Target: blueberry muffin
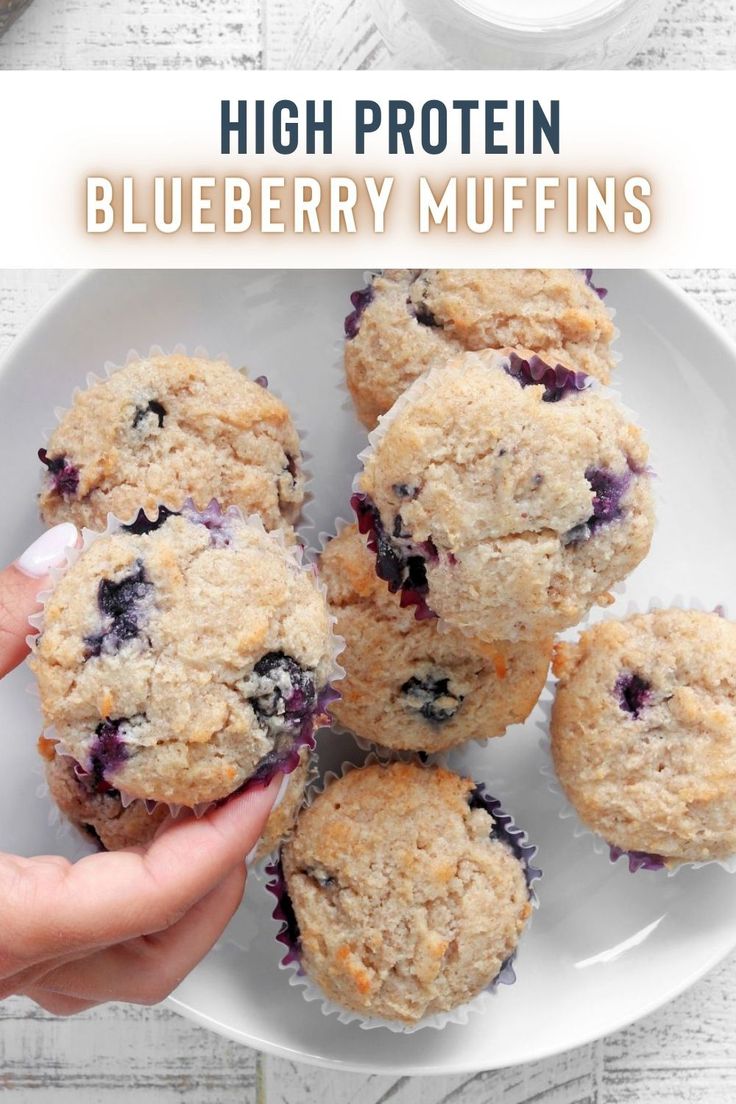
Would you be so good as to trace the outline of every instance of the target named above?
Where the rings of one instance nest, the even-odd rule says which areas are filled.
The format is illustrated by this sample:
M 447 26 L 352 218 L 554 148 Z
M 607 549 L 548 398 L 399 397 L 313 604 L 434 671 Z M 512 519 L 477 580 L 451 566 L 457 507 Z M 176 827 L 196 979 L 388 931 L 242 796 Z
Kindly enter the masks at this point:
M 514 954 L 532 908 L 523 846 L 504 830 L 504 820 L 495 820 L 473 782 L 439 768 L 425 769 L 409 762 L 355 769 L 333 783 L 300 813 L 295 830 L 281 855 L 293 939 L 302 969 L 330 1000 L 357 1013 L 412 1025 L 432 1014 L 446 1012 L 470 1000 L 493 983 Z
M 143 846 L 152 840 L 160 826 L 168 817 L 168 807 L 162 803 L 147 808 L 145 801 L 135 800 L 124 806 L 119 792 L 102 779 L 80 771 L 74 761 L 67 756 L 57 754 L 54 742 L 42 737 L 38 746 L 45 760 L 45 772 L 50 794 L 59 809 L 78 829 L 94 839 L 104 850 L 113 851 L 128 847 Z M 265 858 L 278 848 L 292 829 L 303 800 L 309 773 L 310 750 L 306 747 L 301 749 L 298 766 L 286 779 L 281 802 L 270 814 L 255 856 L 257 861 Z
M 437 615 L 466 634 L 487 641 L 539 638 L 577 623 L 595 602 L 607 602 L 607 590 L 633 570 L 649 550 L 654 521 L 647 444 L 620 405 L 582 373 L 547 364 L 525 351 L 495 352 L 465 353 L 416 381 L 375 432 L 353 500 L 359 524 L 377 558 L 377 572 L 406 603 L 415 603 L 419 617 Z
M 550 360 L 581 370 L 607 384 L 615 363 L 611 345 L 616 334 L 611 315 L 602 301 L 606 291 L 593 286 L 590 270 L 435 270 L 389 270 L 374 277 L 368 287 L 352 295 L 353 311 L 345 320 L 345 366 L 348 385 L 361 421 L 371 429 L 405 389 L 425 370 L 463 351 L 523 346 Z
M 135 801 L 124 807 L 119 792 L 101 779 L 97 780 L 92 774 L 83 774 L 71 758 L 57 754 L 54 742 L 41 736 L 39 749 L 45 760 L 45 773 L 50 795 L 59 809 L 73 825 L 90 837 L 102 848 L 109 851 L 145 845 L 152 840 L 158 829 L 168 816 L 166 805 L 157 805 L 149 812 L 144 801 Z
M 40 511 L 47 526 L 63 521 L 104 530 L 109 512 L 128 522 L 142 506 L 150 515 L 162 503 L 175 510 L 189 497 L 203 510 L 212 498 L 240 507 L 245 515 L 258 512 L 268 530 L 291 524 L 298 518 L 304 495 L 299 438 L 287 407 L 267 389 L 224 362 L 175 355 L 136 360 L 77 394 L 39 456 L 45 468 L 40 498 Z
M 659 858 L 668 864 L 722 859 L 736 854 L 736 626 L 717 614 L 669 609 L 598 624 L 583 633 L 577 644 L 558 644 L 554 668 L 559 679 L 551 726 L 553 759 L 560 782 L 583 822 L 615 848 L 641 858 Z
M 336 618 L 336 629 L 347 645 L 340 659 L 347 675 L 341 685 L 341 700 L 332 708 L 334 718 L 357 735 L 389 748 L 437 752 L 470 740 L 503 735 L 508 726 L 525 721 L 543 689 L 551 656 L 552 637 L 512 644 L 501 640 L 492 645 L 470 640 L 457 631 L 439 632 L 435 619 L 416 620 L 412 608 L 403 608 L 376 574 L 374 558 L 353 524 L 328 543 L 321 557 L 321 576 L 326 585 L 330 607 Z
M 43 624 L 32 655 L 45 722 L 82 771 L 131 797 L 189 806 L 221 799 L 248 782 L 297 767 L 299 748 L 312 743 L 313 728 L 322 720 L 335 649 L 330 616 L 313 572 L 299 566 L 292 553 L 253 518 L 246 522 L 234 509 L 199 512 L 187 505 L 177 516 L 162 509 L 153 521 L 141 513 L 136 522 L 95 540 L 57 583 L 45 606 Z

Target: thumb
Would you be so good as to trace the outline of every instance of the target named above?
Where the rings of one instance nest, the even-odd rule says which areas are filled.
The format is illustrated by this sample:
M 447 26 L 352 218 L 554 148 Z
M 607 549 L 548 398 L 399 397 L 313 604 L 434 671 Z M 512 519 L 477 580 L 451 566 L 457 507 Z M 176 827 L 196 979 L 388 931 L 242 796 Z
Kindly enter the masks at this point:
M 38 594 L 43 588 L 50 568 L 61 563 L 66 549 L 76 544 L 78 537 L 76 528 L 71 523 L 62 523 L 48 530 L 29 546 L 15 562 L 0 573 L 0 679 L 22 661 L 27 653 L 26 638 L 30 630 L 27 619 L 39 609 Z
M 167 929 L 224 880 L 258 842 L 280 786 L 280 775 L 267 786 L 254 785 L 207 812 L 200 820 L 190 815 L 172 822 L 147 846 L 89 855 L 72 864 L 51 865 L 45 860 L 0 856 L 0 899 L 20 903 L 4 912 L 0 964 L 5 947 L 35 963 L 83 949 L 105 946 Z M 30 902 L 30 913 L 21 903 Z

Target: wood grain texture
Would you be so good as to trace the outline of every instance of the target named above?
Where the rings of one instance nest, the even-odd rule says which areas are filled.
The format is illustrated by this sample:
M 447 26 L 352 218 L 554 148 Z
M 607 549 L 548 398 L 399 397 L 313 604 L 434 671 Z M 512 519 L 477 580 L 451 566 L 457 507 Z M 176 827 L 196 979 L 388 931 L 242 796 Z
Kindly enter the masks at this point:
M 432 1078 L 401 1078 L 333 1073 L 260 1056 L 199 1028 L 167 1010 L 109 1005 L 70 1020 L 54 1019 L 21 997 L 0 1002 L 0 1091 L 14 1104 L 181 1104 L 734 1104 L 736 1097 L 736 955 L 677 1000 L 631 1028 L 557 1058 L 514 1069 L 476 1075 Z M 63 271 L 0 271 L 0 355 L 71 274 Z M 686 270 L 670 275 L 736 338 L 736 270 Z
M 262 63 L 263 14 L 260 0 L 64 0 L 35 0 L 26 12 L 16 20 L 0 43 L 0 68 L 99 69 L 177 69 L 260 68 Z
M 353 69 L 386 66 L 390 60 L 373 21 L 370 0 L 34 0 L 30 8 L 14 23 L 0 43 L 0 68 L 131 69 L 166 68 L 286 68 Z M 736 65 L 736 0 L 671 0 L 643 51 L 629 64 L 633 68 L 728 68 Z
M 256 1100 L 257 1056 L 254 1052 L 197 1028 L 172 1012 L 112 1004 L 67 1020 L 52 1017 L 21 997 L 0 1002 L 0 1095 L 6 1092 L 14 1104 L 118 1104 L 124 1099 L 135 1104 L 184 1104 L 216 1104 Z
M 711 69 L 733 68 L 736 64 L 736 0 L 671 0 L 662 19 L 640 53 L 630 63 L 629 67 L 641 69 L 686 69 L 690 68 Z

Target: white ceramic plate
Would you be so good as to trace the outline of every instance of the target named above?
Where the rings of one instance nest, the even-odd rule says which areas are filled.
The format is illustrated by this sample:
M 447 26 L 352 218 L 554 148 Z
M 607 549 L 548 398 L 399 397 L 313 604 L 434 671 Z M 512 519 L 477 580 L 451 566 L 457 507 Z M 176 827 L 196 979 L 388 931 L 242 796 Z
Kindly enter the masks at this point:
M 274 941 L 270 898 L 253 879 L 246 902 L 221 944 L 181 986 L 171 1004 L 182 1013 L 233 1039 L 284 1057 L 340 1068 L 399 1074 L 467 1072 L 520 1063 L 566 1050 L 628 1024 L 680 993 L 736 946 L 736 879 L 715 866 L 674 876 L 642 872 L 636 875 L 594 853 L 589 839 L 573 839 L 571 822 L 556 819 L 555 803 L 539 775 L 541 755 L 532 721 L 483 750 L 475 746 L 459 757 L 459 765 L 496 791 L 539 847 L 541 907 L 519 953 L 517 985 L 502 989 L 488 1012 L 465 1026 L 404 1036 L 343 1025 L 306 1003 L 278 969 L 279 950 Z M 35 455 L 57 405 L 67 403 L 74 387 L 106 360 L 121 361 L 131 347 L 145 352 L 152 344 L 203 346 L 267 375 L 309 433 L 314 500 L 309 508 L 318 530 L 329 530 L 336 515 L 345 516 L 362 433 L 340 390 L 340 333 L 350 291 L 363 282 L 356 272 L 204 272 L 98 272 L 72 283 L 40 316 L 6 358 L 0 372 L 0 465 L 4 524 L 0 533 L 0 560 L 11 560 L 39 529 L 34 498 L 40 471 Z M 619 314 L 622 391 L 648 429 L 658 481 L 659 523 L 651 555 L 630 579 L 620 605 L 688 593 L 736 609 L 736 512 L 732 509 L 736 448 L 736 349 L 697 307 L 660 276 L 636 271 L 597 273 Z M 3 766 L 0 776 L 0 848 L 25 854 L 60 851 L 73 856 L 85 850 L 75 834 L 51 823 L 34 746 L 40 719 L 24 668 L 0 684 Z M 332 744 L 324 758 L 334 765 L 346 749 Z

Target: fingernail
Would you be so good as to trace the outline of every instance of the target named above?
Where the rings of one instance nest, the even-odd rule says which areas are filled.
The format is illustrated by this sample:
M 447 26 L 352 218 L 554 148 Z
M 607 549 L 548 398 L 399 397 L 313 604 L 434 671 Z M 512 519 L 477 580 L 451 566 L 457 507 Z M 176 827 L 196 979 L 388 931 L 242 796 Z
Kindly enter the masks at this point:
M 289 775 L 283 775 L 281 783 L 278 792 L 271 809 L 271 814 L 277 810 L 284 800 L 289 783 Z
M 283 775 L 278 792 L 270 811 L 269 817 L 275 812 L 282 803 L 285 797 L 289 782 L 289 775 Z M 249 870 L 255 861 L 260 844 L 263 837 L 261 836 L 246 857 L 245 863 Z
M 46 575 L 51 567 L 57 566 L 63 562 L 65 551 L 76 544 L 78 537 L 77 530 L 73 524 L 67 522 L 59 524 L 46 531 L 30 545 L 16 561 L 15 565 L 17 569 L 28 576 L 40 578 Z

